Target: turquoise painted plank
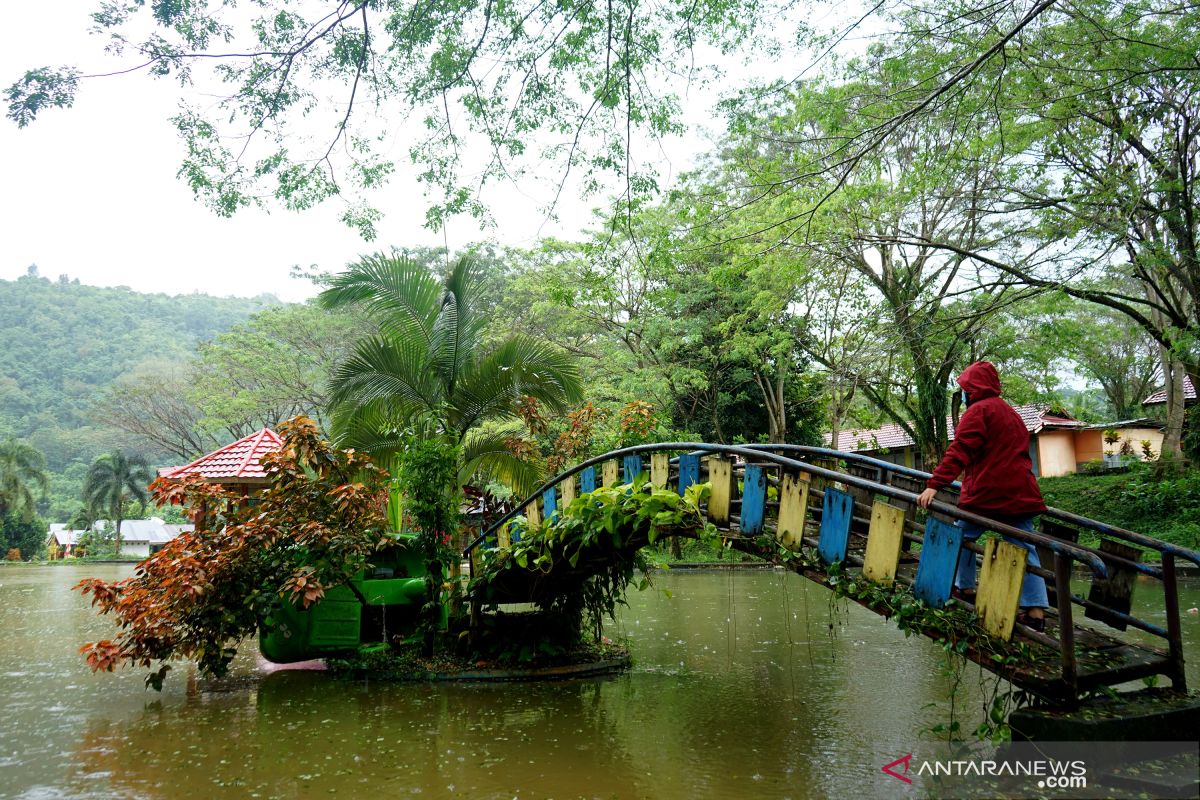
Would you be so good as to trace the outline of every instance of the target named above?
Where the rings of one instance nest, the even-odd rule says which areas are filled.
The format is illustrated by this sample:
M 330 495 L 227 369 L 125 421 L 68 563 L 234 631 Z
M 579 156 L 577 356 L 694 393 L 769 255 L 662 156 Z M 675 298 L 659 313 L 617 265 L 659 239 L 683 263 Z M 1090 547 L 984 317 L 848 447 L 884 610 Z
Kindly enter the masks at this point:
M 848 494 L 836 489 L 825 489 L 821 526 L 819 536 L 818 551 L 821 558 L 827 564 L 842 562 L 846 557 L 853 510 L 853 498 Z
M 623 460 L 623 483 L 632 483 L 637 476 L 643 472 L 643 463 L 641 457 L 636 455 L 626 455 Z
M 744 468 L 742 502 L 740 516 L 740 530 L 742 534 L 754 536 L 760 534 L 763 529 L 767 481 L 761 466 L 748 465 Z
M 913 594 L 934 608 L 941 608 L 950 597 L 962 541 L 962 530 L 956 526 L 931 517 L 927 522 L 917 571 L 913 586 Z
M 700 470 L 700 454 L 684 454 L 679 457 L 679 470 L 678 491 L 681 496 L 685 494 L 686 490 L 689 486 L 698 482 Z
M 557 519 L 557 487 L 552 487 L 543 492 L 543 501 L 544 519 L 549 520 Z
M 580 472 L 581 493 L 586 494 L 594 491 L 596 487 L 597 479 L 595 467 L 588 467 Z

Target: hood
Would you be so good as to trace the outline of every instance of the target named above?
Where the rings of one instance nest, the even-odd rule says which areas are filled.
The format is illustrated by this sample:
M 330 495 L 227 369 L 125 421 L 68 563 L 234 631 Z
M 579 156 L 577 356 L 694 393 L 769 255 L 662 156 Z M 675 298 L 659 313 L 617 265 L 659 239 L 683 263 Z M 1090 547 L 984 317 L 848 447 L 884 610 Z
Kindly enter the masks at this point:
M 1001 392 L 1001 385 L 997 370 L 991 362 L 981 361 L 972 364 L 963 370 L 957 380 L 958 385 L 967 392 L 972 403 L 986 398 L 999 396 Z

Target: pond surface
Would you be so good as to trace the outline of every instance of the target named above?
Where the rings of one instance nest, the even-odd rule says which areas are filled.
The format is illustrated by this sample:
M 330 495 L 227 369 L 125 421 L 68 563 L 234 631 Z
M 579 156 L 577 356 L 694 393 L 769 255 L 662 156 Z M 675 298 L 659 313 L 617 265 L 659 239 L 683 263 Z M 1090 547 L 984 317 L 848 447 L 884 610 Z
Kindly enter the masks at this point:
M 934 724 L 948 719 L 951 681 L 940 668 L 941 650 L 924 639 L 906 637 L 893 626 L 856 606 L 831 610 L 829 592 L 784 572 L 666 573 L 655 579 L 656 589 L 629 595 L 630 605 L 606 634 L 628 643 L 635 660 L 632 669 L 614 677 L 550 683 L 417 685 L 342 681 L 318 672 L 264 672 L 253 641 L 242 644 L 232 677 L 218 683 L 199 679 L 193 667 L 179 663 L 160 694 L 144 688 L 142 670 L 92 675 L 77 652 L 80 643 L 113 633 L 69 587 L 86 575 L 112 579 L 130 572 L 126 565 L 0 568 L 0 796 L 21 798 L 520 797 L 672 798 L 757 796 L 807 798 L 896 797 L 904 786 L 880 772 L 880 766 L 914 749 Z M 990 679 L 972 665 L 966 669 L 957 702 L 965 727 L 974 729 Z M 1200 686 L 1200 618 L 1184 614 L 1190 683 Z M 1200 603 L 1200 582 L 1188 580 L 1181 603 L 1185 610 Z

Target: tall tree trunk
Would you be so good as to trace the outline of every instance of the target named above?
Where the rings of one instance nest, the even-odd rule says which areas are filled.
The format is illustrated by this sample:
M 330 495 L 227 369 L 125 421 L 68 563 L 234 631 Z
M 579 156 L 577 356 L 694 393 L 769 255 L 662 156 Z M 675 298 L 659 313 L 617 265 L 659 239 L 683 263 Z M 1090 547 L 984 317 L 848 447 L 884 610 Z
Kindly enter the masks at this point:
M 782 363 L 776 367 L 776 373 L 774 377 L 768 377 L 755 371 L 755 379 L 763 398 L 768 417 L 768 440 L 773 443 L 782 443 L 786 441 L 786 432 L 787 428 L 784 386 L 785 386 L 786 368 Z
M 839 449 L 839 445 L 841 421 L 841 415 L 840 404 L 835 393 L 833 402 L 831 404 L 831 431 L 829 447 L 835 450 Z
M 1184 368 L 1180 362 L 1171 358 L 1169 351 L 1162 347 L 1162 357 L 1167 403 L 1166 427 L 1159 457 L 1164 466 L 1178 466 L 1182 461 L 1183 455 L 1181 445 L 1185 419 Z
M 1185 418 L 1183 379 L 1185 372 L 1184 365 L 1173 356 L 1171 350 L 1160 343 L 1159 350 L 1167 401 L 1166 408 L 1166 427 L 1160 452 L 1158 469 L 1160 473 L 1166 468 L 1180 466 L 1183 457 L 1181 443 Z M 1160 310 L 1154 308 L 1151 314 L 1152 322 L 1162 330 L 1167 330 L 1168 321 Z M 1144 288 L 1148 298 L 1155 298 L 1154 289 L 1147 284 Z

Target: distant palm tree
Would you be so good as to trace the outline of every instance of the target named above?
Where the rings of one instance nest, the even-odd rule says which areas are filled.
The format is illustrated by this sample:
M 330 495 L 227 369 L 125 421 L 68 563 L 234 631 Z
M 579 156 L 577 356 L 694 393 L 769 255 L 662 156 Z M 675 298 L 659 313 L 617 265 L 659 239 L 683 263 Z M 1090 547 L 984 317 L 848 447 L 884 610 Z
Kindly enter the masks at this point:
M 92 528 L 96 521 L 94 511 L 84 506 L 78 509 L 72 516 L 67 523 L 70 530 L 77 531 L 86 531 Z
M 125 504 L 136 500 L 144 510 L 148 497 L 146 487 L 152 479 L 152 472 L 145 460 L 137 456 L 128 456 L 117 450 L 96 459 L 89 468 L 84 481 L 83 500 L 89 511 L 95 516 L 105 516 L 115 524 L 115 554 L 120 556 L 121 530 Z
M 517 427 L 500 425 L 481 430 L 477 427 L 486 420 L 516 420 L 518 399 L 528 395 L 550 411 L 562 411 L 582 394 L 580 374 L 571 356 L 549 343 L 524 335 L 514 335 L 491 347 L 482 340 L 487 321 L 482 312 L 478 276 L 468 259 L 460 260 L 442 281 L 425 267 L 401 255 L 368 256 L 337 277 L 319 299 L 327 309 L 357 304 L 379 325 L 380 333 L 360 342 L 352 356 L 336 370 L 331 385 L 333 433 L 340 444 L 369 452 L 384 460 L 404 450 L 404 443 L 412 436 L 449 435 L 461 447 L 460 476 L 463 482 L 477 471 L 493 474 L 519 491 L 534 489 L 540 476 L 539 464 L 509 446 Z
M 36 510 L 35 488 L 44 495 L 48 488 L 48 478 L 45 472 L 46 461 L 44 455 L 34 447 L 11 438 L 0 444 L 0 516 L 13 512 L 29 518 Z

